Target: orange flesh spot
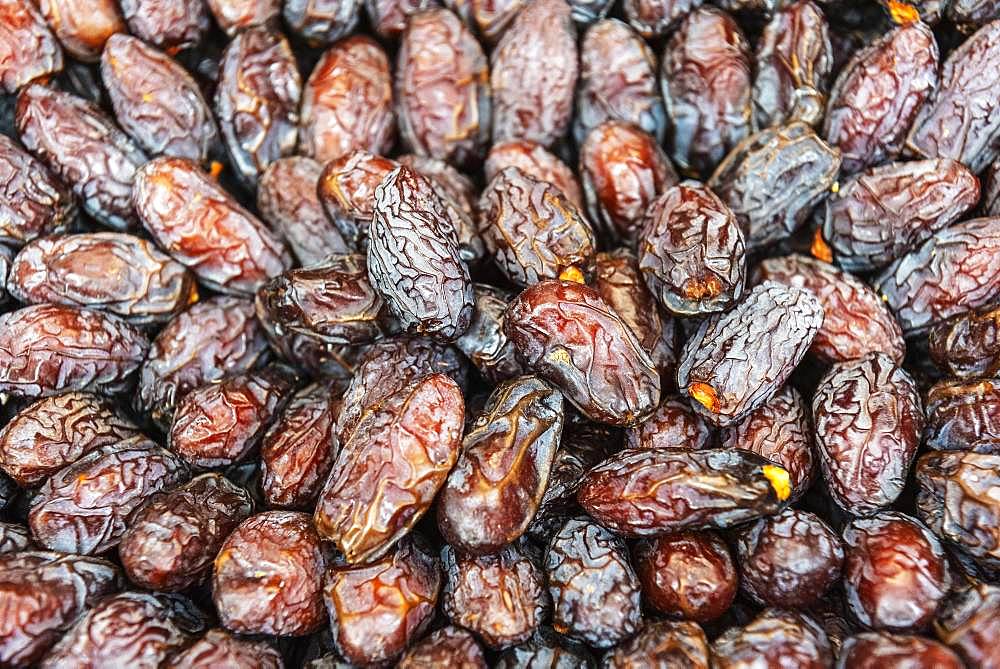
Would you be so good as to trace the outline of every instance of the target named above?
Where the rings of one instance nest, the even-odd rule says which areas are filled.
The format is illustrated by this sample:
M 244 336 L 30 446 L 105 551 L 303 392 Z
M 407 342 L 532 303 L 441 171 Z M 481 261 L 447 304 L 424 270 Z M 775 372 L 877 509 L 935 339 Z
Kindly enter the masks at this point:
M 699 382 L 691 383 L 688 389 L 691 396 L 711 412 L 715 413 L 719 412 L 720 404 L 717 393 L 710 385 Z
M 780 501 L 785 501 L 791 495 L 791 486 L 789 473 L 781 467 L 774 465 L 766 465 L 762 467 L 762 474 L 767 478 Z
M 706 298 L 713 298 L 719 295 L 722 290 L 721 284 L 715 276 L 711 276 L 704 280 L 691 279 L 685 283 L 684 289 L 685 297 L 692 300 L 700 300 Z
M 904 2 L 900 2 L 895 0 L 889 0 L 888 5 L 888 10 L 893 21 L 898 25 L 907 25 L 915 22 L 919 20 L 919 13 L 915 7 Z
M 562 271 L 559 276 L 560 280 L 584 284 L 585 282 L 583 274 L 576 266 L 570 266 Z
M 210 177 L 214 180 L 218 180 L 218 179 L 224 168 L 223 164 L 217 161 L 212 161 L 210 166 L 209 173 Z
M 813 256 L 818 259 L 828 263 L 832 263 L 832 250 L 822 237 L 821 231 L 817 229 L 814 234 L 810 250 Z

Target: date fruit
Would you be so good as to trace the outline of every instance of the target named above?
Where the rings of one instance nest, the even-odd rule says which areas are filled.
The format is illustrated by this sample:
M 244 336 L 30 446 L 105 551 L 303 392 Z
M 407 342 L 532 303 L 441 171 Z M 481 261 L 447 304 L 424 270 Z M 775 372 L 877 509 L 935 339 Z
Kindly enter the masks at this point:
M 976 380 L 944 380 L 931 387 L 925 395 L 926 420 L 923 437 L 924 442 L 928 448 L 942 450 L 969 450 L 981 453 L 1000 455 L 1000 380 L 993 378 Z
M 70 190 L 39 161 L 32 156 L 13 140 L 4 135 L 0 135 L 0 242 L 13 246 L 20 246 L 36 237 L 65 233 L 73 227 L 76 216 L 76 205 Z

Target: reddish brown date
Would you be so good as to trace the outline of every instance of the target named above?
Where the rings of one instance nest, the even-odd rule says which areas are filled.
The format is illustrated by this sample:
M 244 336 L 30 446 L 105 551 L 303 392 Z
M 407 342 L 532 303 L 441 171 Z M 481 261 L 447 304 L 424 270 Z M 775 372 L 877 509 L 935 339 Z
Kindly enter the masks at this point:
M 209 569 L 221 545 L 230 532 L 251 514 L 253 505 L 249 494 L 218 474 L 203 474 L 177 489 L 154 496 L 135 513 L 119 544 L 119 556 L 128 578 L 138 586 L 156 591 L 177 591 L 199 582 Z
M 144 438 L 139 437 L 100 448 L 82 457 L 50 477 L 32 500 L 28 518 L 34 540 L 47 549 L 70 553 L 89 554 L 100 553 L 118 544 L 136 508 L 152 495 L 182 483 L 189 475 L 187 466 L 172 453 L 157 447 Z
M 526 530 L 541 502 L 563 427 L 563 403 L 561 394 L 536 376 L 525 376 L 502 383 L 493 391 L 483 411 L 468 430 L 460 449 L 461 454 L 437 500 L 437 524 L 445 541 L 464 554 L 481 555 L 495 552 L 519 538 Z
M 395 120 L 390 69 L 386 54 L 378 44 L 366 36 L 355 35 L 337 43 L 326 52 L 309 77 L 302 96 L 300 135 L 300 152 L 323 163 L 345 156 L 355 149 L 363 149 L 376 154 L 388 153 L 395 140 Z
M 503 324 L 506 310 L 512 297 L 508 292 L 485 284 L 473 284 L 475 311 L 469 327 L 465 333 L 455 341 L 455 346 L 460 349 L 487 380 L 496 383 L 523 374 L 523 369 L 516 358 L 515 349 L 505 333 Z
M 677 396 L 668 396 L 660 404 L 656 411 L 645 421 L 625 431 L 625 443 L 628 448 L 647 450 L 665 448 L 679 448 L 696 450 L 709 447 L 714 440 L 714 430 L 696 413 L 691 409 L 689 404 Z
M 947 374 L 966 379 L 995 376 L 1000 372 L 1000 309 L 991 309 L 979 312 L 971 311 L 936 326 L 930 332 L 928 338 L 929 352 L 937 367 Z
M 804 669 L 821 669 L 832 666 L 833 656 L 829 639 L 818 623 L 806 614 L 778 609 L 767 609 L 747 625 L 731 628 L 713 642 L 712 649 L 712 669 L 749 669 L 760 664 L 767 666 L 781 666 L 786 664 Z
M 3 0 L 0 4 L 0 84 L 10 94 L 16 93 L 21 87 L 36 79 L 43 79 L 61 71 L 63 67 L 63 52 L 61 46 L 46 24 L 35 3 L 22 0 Z
M 435 9 L 438 5 L 437 0 L 365 0 L 364 6 L 371 25 L 381 38 L 392 40 L 397 38 L 403 33 L 409 23 L 411 17 Z
M 555 155 L 536 142 L 525 140 L 511 140 L 494 143 L 491 147 L 484 166 L 484 175 L 487 183 L 491 182 L 508 167 L 517 167 L 526 175 L 540 181 L 551 183 L 578 209 L 584 209 L 584 200 L 581 187 L 572 169 Z
M 486 669 L 487 665 L 481 648 L 473 635 L 467 631 L 454 626 L 447 626 L 432 633 L 410 647 L 397 664 L 397 669 L 421 669 L 434 666 L 447 666 L 456 669 Z
M 836 669 L 877 669 L 889 666 L 906 667 L 913 669 L 962 669 L 965 665 L 954 652 L 944 645 L 933 640 L 918 636 L 869 632 L 853 635 L 845 640 L 838 656 Z
M 523 139 L 549 147 L 564 136 L 569 128 L 578 73 L 576 34 L 571 18 L 569 5 L 563 0 L 540 0 L 528 4 L 517 15 L 491 54 L 491 85 L 493 96 L 492 132 L 494 141 Z M 546 67 L 535 67 L 539 62 L 544 62 Z
M 94 450 L 140 436 L 138 428 L 109 401 L 94 394 L 82 392 L 69 392 L 40 400 L 22 409 L 0 431 L 0 468 L 23 487 L 32 487 L 43 482 L 49 476 Z
M 199 45 L 210 26 L 209 12 L 203 0 L 118 0 L 122 13 L 130 32 L 146 42 L 158 48 L 169 51 L 180 50 Z
M 282 636 L 302 636 L 320 629 L 324 621 L 322 581 L 326 563 L 320 539 L 307 514 L 287 511 L 267 511 L 253 516 L 242 522 L 226 540 L 215 559 L 212 589 L 214 603 L 223 626 L 234 632 L 244 634 L 270 634 Z
M 13 260 L 7 285 L 12 296 L 24 303 L 51 303 L 102 310 L 116 315 L 135 325 L 145 325 L 166 322 L 198 297 L 194 277 L 183 267 L 146 240 L 126 233 L 99 232 L 38 239 L 25 246 Z
M 717 534 L 708 531 L 696 532 L 687 531 L 667 535 L 639 545 L 635 552 L 635 562 L 644 597 L 649 605 L 657 611 L 671 617 L 703 623 L 719 618 L 731 605 L 737 593 L 740 578 L 726 544 Z
M 972 667 L 1000 667 L 1000 644 L 995 643 L 1000 631 L 1000 587 L 984 584 L 973 584 L 956 591 L 946 599 L 941 611 L 934 623 L 934 630 L 938 639 L 950 646 Z
M 23 397 L 36 397 L 55 394 L 63 391 L 86 390 L 110 395 L 125 391 L 132 385 L 133 376 L 149 350 L 149 342 L 140 331 L 117 317 L 97 311 L 43 303 L 0 315 L 0 392 Z
M 408 22 L 398 51 L 395 84 L 401 140 L 413 151 L 459 165 L 471 164 L 482 159 L 489 140 L 491 103 L 488 62 L 478 42 L 457 17 L 446 9 L 433 9 L 414 15 Z
M 478 33 L 486 44 L 494 45 L 509 27 L 512 21 L 526 4 L 526 0 L 445 0 L 444 4 L 457 14 Z
M 603 659 L 603 666 L 607 669 L 638 669 L 651 666 L 680 667 L 687 669 L 708 669 L 710 653 L 708 641 L 702 628 L 695 622 L 679 622 L 662 621 L 648 623 L 639 634 L 610 651 Z
M 205 285 L 224 292 L 250 295 L 268 279 L 291 267 L 292 259 L 284 243 L 258 219 L 239 204 L 193 162 L 178 158 L 159 158 L 148 163 L 137 173 L 133 197 L 136 209 L 146 229 L 158 244 L 177 261 L 190 268 Z
M 112 120 L 96 106 L 81 98 L 36 83 L 23 89 L 17 99 L 16 122 L 21 141 L 28 149 L 69 185 L 80 199 L 83 210 L 104 226 L 119 230 L 135 227 L 137 220 L 131 199 L 133 184 L 137 171 L 146 161 L 146 156 L 134 142 L 114 124 Z
M 942 450 L 968 450 L 991 454 L 1000 454 L 1000 380 L 987 378 L 979 380 L 947 380 L 937 383 L 928 390 L 925 397 L 926 422 L 923 437 L 928 448 Z
M 26 152 L 21 146 L 5 135 L 0 135 L 0 242 L 14 246 L 19 246 L 37 237 L 64 233 L 72 227 L 76 216 L 76 205 L 70 190 L 39 161 Z
M 350 248 L 362 252 L 366 251 L 368 246 L 369 227 L 374 211 L 374 191 L 389 174 L 400 166 L 396 161 L 376 155 L 364 150 L 355 150 L 340 158 L 330 161 L 323 169 L 317 186 L 318 196 L 327 216 L 334 224 Z
M 200 639 L 179 653 L 171 657 L 163 669 L 212 669 L 225 666 L 235 669 L 281 669 L 285 666 L 281 654 L 265 641 L 252 641 L 247 639 L 236 637 L 221 629 L 211 629 Z
M 689 14 L 668 41 L 661 63 L 661 82 L 670 131 L 668 143 L 670 157 L 681 172 L 691 175 L 708 174 L 737 143 L 751 131 L 751 93 L 752 77 L 748 42 L 735 21 L 727 14 L 713 8 L 698 8 Z M 714 82 L 727 82 L 720 86 Z
M 654 536 L 687 529 L 725 528 L 779 511 L 791 492 L 788 472 L 758 455 L 739 450 L 710 450 L 666 449 L 643 450 L 627 449 L 601 463 L 586 475 L 576 496 L 583 509 L 602 525 L 627 536 Z
M 366 409 L 350 437 L 342 446 L 316 507 L 314 523 L 322 538 L 333 542 L 349 563 L 366 562 L 380 557 L 410 531 L 429 508 L 459 456 L 465 411 L 461 388 L 445 374 L 433 374 L 405 387 Z
M 526 366 L 559 388 L 567 398 L 592 420 L 617 425 L 630 426 L 642 421 L 654 411 L 660 401 L 660 378 L 649 357 L 630 329 L 594 289 L 574 282 L 545 281 L 526 290 L 513 301 L 508 309 L 505 330 Z
M 230 36 L 246 28 L 273 23 L 281 13 L 281 0 L 204 0 L 219 26 Z
M 331 631 L 336 648 L 351 664 L 362 665 L 386 662 L 397 657 L 422 634 L 433 618 L 441 584 L 441 572 L 438 559 L 428 553 L 422 545 L 408 538 L 391 554 L 369 565 L 355 566 L 333 566 L 326 574 L 323 595 L 330 619 Z
M 314 47 L 332 43 L 348 35 L 355 29 L 360 13 L 360 0 L 286 0 L 283 4 L 283 18 L 290 31 Z
M 265 27 L 257 27 L 238 34 L 228 45 L 222 56 L 214 100 L 214 108 L 231 163 L 239 177 L 247 184 L 252 184 L 273 162 L 294 152 L 298 138 L 299 104 L 302 93 L 302 80 L 291 47 L 283 35 Z

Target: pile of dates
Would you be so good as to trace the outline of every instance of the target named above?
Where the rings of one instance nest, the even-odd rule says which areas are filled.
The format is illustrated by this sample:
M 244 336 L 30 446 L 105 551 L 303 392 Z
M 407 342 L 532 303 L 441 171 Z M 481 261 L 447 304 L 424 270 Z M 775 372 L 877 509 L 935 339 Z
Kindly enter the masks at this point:
M 279 668 L 1000 669 L 1000 0 L 158 0 L 0 0 L 0 668 Z

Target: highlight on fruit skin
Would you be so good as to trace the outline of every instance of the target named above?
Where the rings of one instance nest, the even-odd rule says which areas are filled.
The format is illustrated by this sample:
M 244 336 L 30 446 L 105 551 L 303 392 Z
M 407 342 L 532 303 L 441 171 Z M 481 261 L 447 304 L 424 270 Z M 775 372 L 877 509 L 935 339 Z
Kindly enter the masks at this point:
M 708 384 L 700 382 L 694 382 L 689 385 L 688 390 L 690 395 L 697 401 L 707 409 L 713 413 L 718 413 L 720 406 L 720 401 L 717 392 Z
M 762 474 L 769 480 L 780 502 L 788 499 L 791 493 L 792 489 L 789 472 L 782 467 L 775 465 L 764 465 L 762 468 Z

